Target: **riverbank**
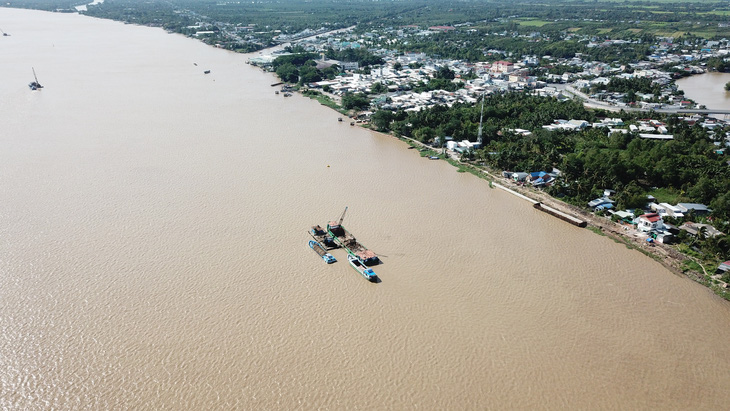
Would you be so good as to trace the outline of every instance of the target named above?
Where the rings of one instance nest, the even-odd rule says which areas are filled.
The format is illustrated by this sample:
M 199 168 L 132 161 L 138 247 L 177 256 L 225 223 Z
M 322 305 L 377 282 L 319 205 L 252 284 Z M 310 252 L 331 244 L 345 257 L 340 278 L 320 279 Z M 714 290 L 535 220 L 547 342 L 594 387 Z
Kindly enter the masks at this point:
M 461 161 L 460 156 L 453 152 L 445 152 L 441 155 L 461 172 L 468 172 L 491 182 L 496 182 L 535 201 L 569 215 L 577 217 L 585 221 L 591 231 L 609 237 L 613 240 L 652 258 L 674 273 L 685 276 L 706 286 L 725 299 L 730 300 L 730 293 L 718 287 L 713 287 L 706 275 L 690 267 L 702 267 L 694 260 L 678 251 L 675 247 L 658 243 L 648 243 L 645 235 L 638 232 L 631 226 L 616 223 L 605 217 L 598 216 L 579 207 L 566 203 L 543 192 L 528 186 L 520 185 L 509 179 L 503 177 L 499 171 L 491 170 L 473 163 Z M 339 107 L 333 95 L 319 91 L 313 93 L 307 89 L 294 89 L 302 95 L 316 100 L 340 114 L 349 115 L 348 121 L 352 124 L 369 128 L 369 122 L 357 122 L 357 114 Z M 432 147 L 409 138 L 398 137 L 412 146 L 427 150 L 423 153 L 439 154 Z M 276 77 L 275 73 L 264 70 L 269 73 Z M 393 136 L 387 133 L 379 133 L 384 135 Z
M 461 161 L 456 153 L 445 151 L 441 156 L 461 171 L 467 171 L 479 177 L 489 181 L 490 187 L 494 188 L 497 184 L 501 185 L 532 203 L 538 202 L 587 223 L 586 228 L 600 235 L 608 237 L 618 243 L 624 244 L 627 248 L 635 250 L 653 259 L 675 274 L 684 276 L 705 286 L 724 299 L 730 301 L 730 291 L 713 284 L 709 278 L 712 273 L 708 273 L 702 265 L 694 259 L 680 252 L 673 246 L 655 242 L 650 243 L 646 241 L 647 236 L 640 233 L 632 226 L 615 222 L 606 217 L 599 216 L 584 209 L 564 202 L 547 194 L 541 190 L 519 184 L 508 178 L 504 177 L 499 173 L 471 163 Z M 424 155 L 437 154 L 434 148 L 415 140 L 405 137 L 398 138 L 413 147 L 422 148 Z M 693 267 L 699 267 L 703 272 L 699 271 Z
M 528 202 L 488 189 L 488 183 L 422 157 L 398 139 L 345 124 L 344 117 L 300 96 L 274 95 L 273 77 L 245 64 L 246 57 L 155 29 L 72 15 L 0 8 L 13 36 L 1 42 L 8 58 L 1 59 L 4 114 L 1 188 L 4 193 L 0 320 L 7 354 L 2 401 L 6 408 L 139 408 L 141 403 L 162 409 L 233 408 L 253 409 L 310 408 L 412 409 L 549 408 L 647 408 L 722 409 L 730 397 L 722 382 L 730 378 L 730 354 L 722 346 L 730 337 L 730 304 L 626 247 L 532 210 Z M 383 282 L 373 288 L 350 268 L 341 249 L 333 252 L 340 263 L 325 265 L 307 245 L 309 223 L 337 217 L 349 205 L 346 222 L 386 263 L 376 270 Z M 47 88 L 34 94 L 26 88 L 31 65 Z M 362 347 L 388 347 L 375 354 Z M 513 381 L 529 381 L 529 391 Z

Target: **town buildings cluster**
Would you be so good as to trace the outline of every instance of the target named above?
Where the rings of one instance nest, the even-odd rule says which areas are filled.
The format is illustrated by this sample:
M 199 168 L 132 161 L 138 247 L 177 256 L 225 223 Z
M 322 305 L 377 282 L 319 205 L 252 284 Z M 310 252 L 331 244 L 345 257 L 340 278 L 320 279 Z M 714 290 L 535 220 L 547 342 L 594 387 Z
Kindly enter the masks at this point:
M 706 69 L 702 61 L 712 57 L 730 58 L 730 44 L 728 40 L 703 42 L 696 44 L 675 44 L 671 38 L 662 38 L 653 46 L 654 52 L 644 60 L 629 64 L 607 63 L 588 60 L 586 56 L 578 54 L 570 59 L 531 55 L 516 56 L 501 50 L 484 50 L 484 54 L 497 60 L 488 62 L 468 62 L 429 56 L 424 53 L 400 53 L 387 48 L 388 44 L 407 41 L 408 37 L 421 36 L 456 29 L 450 26 L 440 26 L 421 29 L 414 26 L 356 34 L 349 32 L 306 37 L 296 43 L 306 51 L 321 54 L 320 68 L 337 63 L 344 73 L 332 80 L 310 83 L 309 87 L 323 89 L 335 96 L 347 93 L 369 93 L 376 82 L 387 86 L 387 92 L 371 96 L 374 108 L 415 111 L 438 104 L 450 105 L 459 102 L 473 103 L 483 94 L 513 91 L 525 91 L 561 98 L 577 95 L 614 109 L 677 110 L 696 107 L 695 103 L 685 98 L 673 83 L 678 74 L 703 73 Z M 630 79 L 645 78 L 662 88 L 660 94 L 636 93 L 636 102 L 627 100 L 626 93 L 606 92 L 583 94 L 596 85 L 608 84 L 612 78 Z M 357 49 L 364 48 L 382 57 L 385 62 L 381 67 L 363 69 L 355 62 L 326 60 L 323 55 L 328 49 L 339 50 L 348 48 Z M 427 92 L 414 92 L 413 85 L 427 83 L 441 67 L 447 67 L 456 74 L 454 82 L 463 84 L 457 91 L 434 90 Z M 611 40 L 586 37 L 589 47 L 611 47 L 628 43 L 623 40 Z M 266 67 L 271 64 L 276 54 L 252 58 L 250 63 Z M 505 33 L 492 33 L 497 36 L 525 36 L 540 37 L 539 32 L 525 35 Z M 539 68 L 564 68 L 562 73 L 546 73 Z M 302 38 L 307 32 L 280 39 Z
M 670 112 L 698 106 L 680 94 L 672 81 L 677 77 L 676 72 L 697 74 L 706 71 L 701 60 L 713 57 L 729 58 L 729 41 L 707 41 L 697 50 L 672 47 L 671 39 L 664 39 L 656 46 L 656 52 L 643 61 L 628 65 L 613 65 L 595 61 L 585 61 L 580 55 L 570 59 L 531 56 L 476 63 L 436 58 L 422 53 L 398 53 L 382 49 L 372 50 L 385 59 L 385 64 L 367 71 L 350 62 L 340 62 L 323 59 L 317 63 L 320 68 L 336 63 L 346 70 L 334 79 L 308 84 L 310 88 L 325 90 L 335 96 L 351 93 L 369 93 L 375 83 L 387 86 L 387 91 L 371 96 L 372 109 L 416 111 L 436 105 L 451 105 L 458 102 L 476 103 L 483 94 L 520 91 L 563 99 L 579 96 L 589 101 L 597 101 L 615 111 L 631 109 L 648 111 L 663 109 Z M 671 243 L 682 229 L 692 236 L 713 236 L 725 235 L 709 224 L 686 222 L 677 227 L 665 221 L 667 217 L 705 216 L 711 212 L 705 204 L 685 203 L 672 204 L 658 203 L 649 196 L 645 209 L 615 210 L 614 190 L 605 190 L 604 195 L 588 203 L 588 209 L 615 217 L 648 243 Z M 613 117 L 590 123 L 583 119 L 557 119 L 541 128 L 550 131 L 570 132 L 594 128 L 604 129 L 608 133 L 633 133 L 644 139 L 673 140 L 664 121 L 648 118 L 626 124 L 621 117 Z M 661 88 L 661 94 L 636 93 L 637 101 L 631 104 L 625 100 L 625 93 L 605 93 L 584 94 L 597 84 L 608 84 L 612 78 L 628 79 L 645 78 Z M 353 33 L 338 37 L 326 36 L 311 38 L 299 43 L 309 51 L 323 55 L 327 49 L 362 48 L 372 38 L 373 34 L 357 37 Z M 680 118 L 689 124 L 698 124 L 707 130 L 720 153 L 730 147 L 730 133 L 715 135 L 714 130 L 723 128 L 728 122 L 694 113 Z M 550 171 L 517 172 L 505 171 L 504 176 L 518 183 L 538 188 L 548 186 L 558 181 L 560 170 L 554 169 Z M 443 66 L 456 73 L 453 82 L 462 84 L 458 90 L 412 91 L 413 84 L 427 84 Z M 481 147 L 481 142 L 455 141 L 447 136 L 435 138 L 434 147 L 444 147 L 452 155 L 459 155 Z M 540 64 L 572 68 L 564 73 L 541 76 L 531 75 Z M 500 131 L 528 136 L 532 134 L 531 130 L 517 128 Z M 265 66 L 273 60 L 273 56 L 253 63 Z M 594 47 L 610 47 L 617 42 L 604 41 Z M 446 27 L 433 27 L 428 30 L 445 31 Z

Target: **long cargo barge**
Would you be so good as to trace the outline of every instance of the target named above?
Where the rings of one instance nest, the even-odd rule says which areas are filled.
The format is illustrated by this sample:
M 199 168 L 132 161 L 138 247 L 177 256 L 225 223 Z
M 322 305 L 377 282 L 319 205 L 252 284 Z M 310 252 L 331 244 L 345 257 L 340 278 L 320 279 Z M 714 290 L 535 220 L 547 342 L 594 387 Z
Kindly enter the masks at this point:
M 538 202 L 534 204 L 533 203 L 533 207 L 556 217 L 562 220 L 574 225 L 578 227 L 584 228 L 587 226 L 587 222 L 575 217 L 562 212 L 539 202 Z
M 337 244 L 346 250 L 348 254 L 355 256 L 368 266 L 376 265 L 380 263 L 378 256 L 359 242 L 356 239 L 352 234 L 348 232 L 342 224 L 335 222 L 330 222 L 327 226 L 327 231 L 332 237 Z

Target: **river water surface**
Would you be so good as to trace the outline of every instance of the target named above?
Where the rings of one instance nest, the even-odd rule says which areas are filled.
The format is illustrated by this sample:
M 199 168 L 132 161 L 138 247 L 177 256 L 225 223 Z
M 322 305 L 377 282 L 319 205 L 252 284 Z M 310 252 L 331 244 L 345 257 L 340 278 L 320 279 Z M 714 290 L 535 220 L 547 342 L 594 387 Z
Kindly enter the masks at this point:
M 730 91 L 726 91 L 724 87 L 726 83 L 730 82 L 730 73 L 711 72 L 683 78 L 676 81 L 677 87 L 685 92 L 685 96 L 708 108 L 722 110 L 730 110 Z
M 730 305 L 701 286 L 672 273 L 640 253 L 533 209 L 529 204 L 443 162 L 424 160 L 398 140 L 337 121 L 338 114 L 306 98 L 274 95 L 273 77 L 245 64 L 247 58 L 160 30 L 79 16 L 0 8 L 0 20 L 10 37 L 0 37 L 0 333 L 0 407 L 12 409 L 642 409 L 725 409 L 730 399 Z M 385 262 L 374 268 L 383 282 L 371 285 L 348 266 L 344 252 L 334 252 L 339 262 L 328 267 L 307 246 L 307 227 L 336 219 L 347 205 L 346 226 Z M 34 66 L 44 90 L 29 91 Z

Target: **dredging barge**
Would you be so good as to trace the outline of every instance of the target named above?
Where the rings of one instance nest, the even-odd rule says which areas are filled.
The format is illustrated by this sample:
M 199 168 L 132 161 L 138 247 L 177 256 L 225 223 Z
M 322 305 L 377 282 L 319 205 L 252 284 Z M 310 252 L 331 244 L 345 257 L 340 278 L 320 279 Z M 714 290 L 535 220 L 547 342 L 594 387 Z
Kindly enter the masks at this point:
M 347 251 L 347 253 L 361 260 L 365 265 L 369 266 L 376 265 L 380 263 L 378 256 L 359 242 L 356 239 L 352 234 L 348 232 L 342 224 L 347 208 L 347 206 L 338 221 L 330 221 L 327 226 L 327 231 L 331 236 L 334 242 Z
M 326 232 L 320 225 L 315 225 L 317 226 L 312 226 L 309 232 L 310 236 L 317 242 L 324 247 L 326 251 L 334 249 L 339 248 L 339 245 L 334 241 L 333 237 Z

